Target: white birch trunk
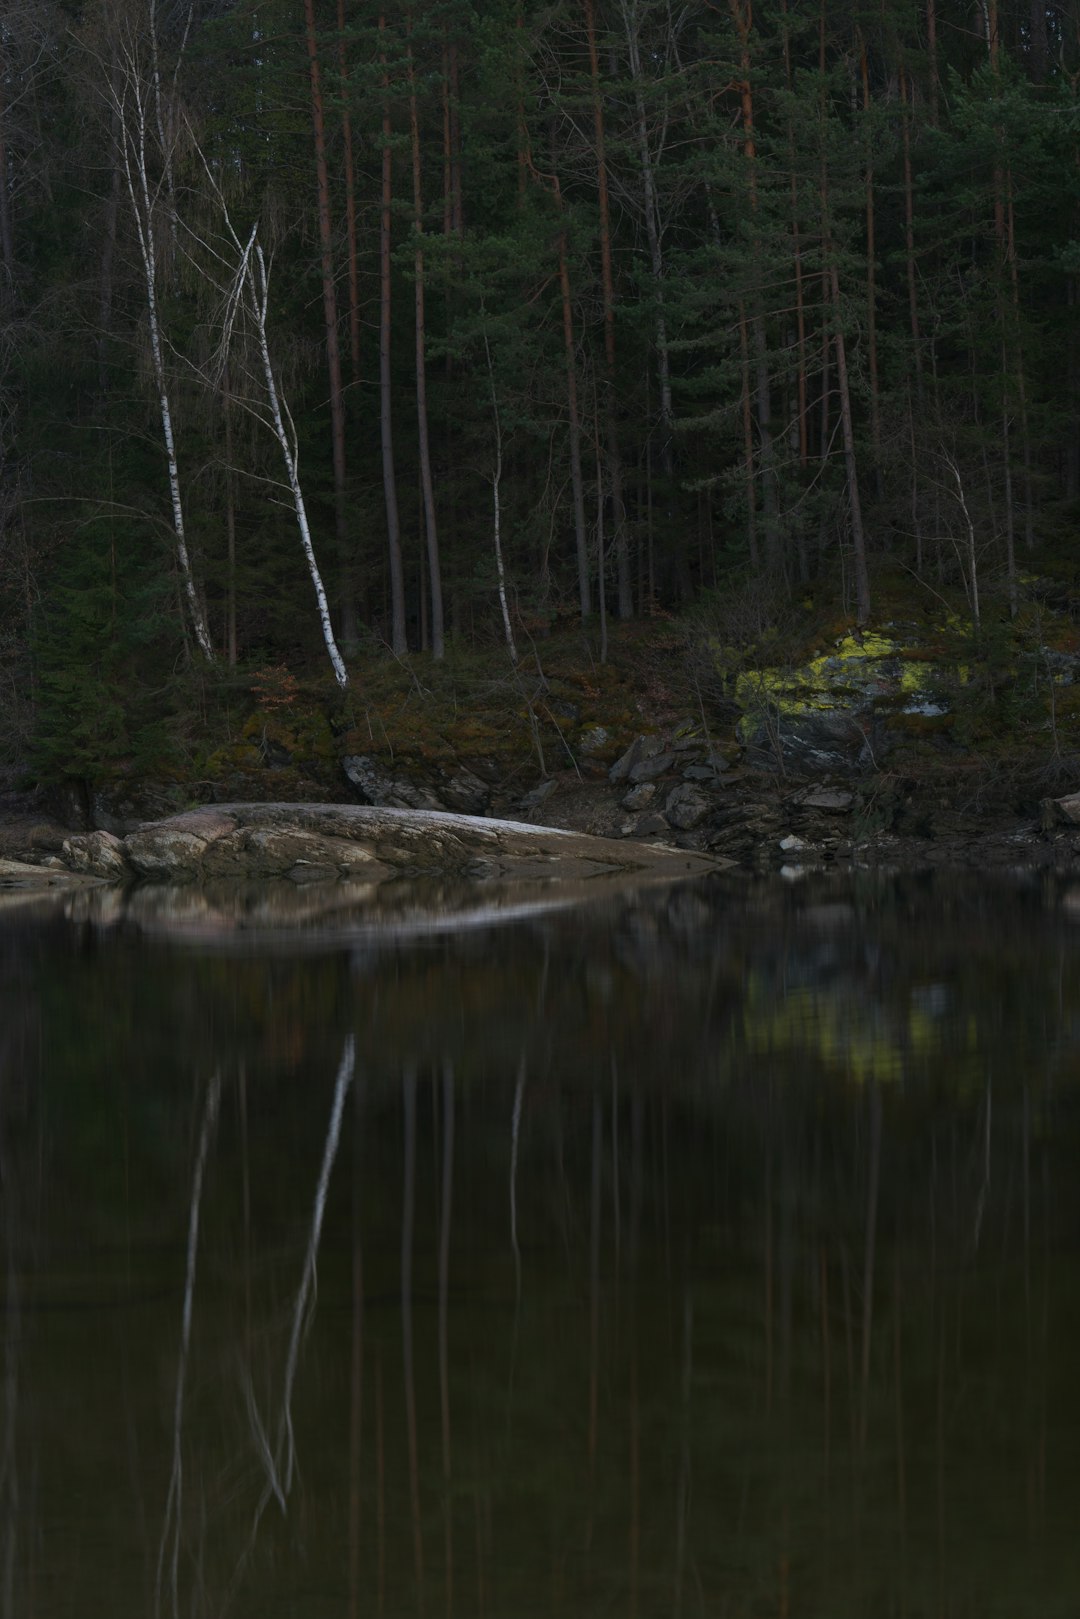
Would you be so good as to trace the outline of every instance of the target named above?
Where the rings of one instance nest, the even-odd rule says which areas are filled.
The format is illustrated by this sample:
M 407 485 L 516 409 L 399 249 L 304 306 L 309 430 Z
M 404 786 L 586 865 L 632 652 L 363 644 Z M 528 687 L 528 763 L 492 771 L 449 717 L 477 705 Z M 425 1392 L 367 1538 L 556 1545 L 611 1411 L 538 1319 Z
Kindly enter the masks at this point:
M 195 583 L 188 548 L 171 407 L 164 364 L 164 352 L 157 301 L 157 255 L 153 217 L 153 204 L 148 177 L 146 139 L 146 109 L 138 76 L 138 63 L 129 55 L 125 70 L 128 83 L 122 93 L 113 92 L 120 117 L 121 156 L 126 186 L 134 218 L 143 268 L 152 361 L 167 463 L 176 553 L 196 641 L 208 663 L 216 661 L 204 611 Z M 134 129 L 129 121 L 129 99 L 134 99 Z
M 518 655 L 509 612 L 501 538 L 501 483 L 503 458 L 501 421 L 498 408 L 493 367 L 488 340 L 485 332 L 484 341 L 495 429 L 496 457 L 492 480 L 493 490 L 493 540 L 496 563 L 498 592 L 507 644 L 512 663 L 518 663 Z
M 334 635 L 327 598 L 314 552 L 305 504 L 299 480 L 295 442 L 287 430 L 284 417 L 287 410 L 279 395 L 269 352 L 266 325 L 268 278 L 262 247 L 254 242 L 254 232 L 245 257 L 245 270 L 252 297 L 259 349 L 273 429 L 280 447 L 292 496 L 301 541 L 315 593 L 324 642 L 338 685 L 343 689 L 349 685 L 349 677 Z

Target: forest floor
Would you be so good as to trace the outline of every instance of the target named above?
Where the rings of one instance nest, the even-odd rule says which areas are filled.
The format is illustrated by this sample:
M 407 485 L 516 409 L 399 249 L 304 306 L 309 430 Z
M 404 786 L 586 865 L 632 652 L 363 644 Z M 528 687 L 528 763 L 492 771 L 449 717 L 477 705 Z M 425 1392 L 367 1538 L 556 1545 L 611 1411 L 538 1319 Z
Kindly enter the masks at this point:
M 203 682 L 196 709 L 158 769 L 120 769 L 104 780 L 35 786 L 24 778 L 0 799 L 0 855 L 40 861 L 55 853 L 65 830 L 93 825 L 118 832 L 196 804 L 231 802 L 365 802 L 508 817 L 605 836 L 656 840 L 717 853 L 755 871 L 851 862 L 1080 867 L 1080 833 L 1047 806 L 1080 787 L 1080 639 L 1069 591 L 1051 578 L 1014 619 L 999 607 L 975 632 L 959 599 L 882 590 L 873 628 L 860 633 L 834 604 L 792 603 L 781 620 L 749 589 L 713 600 L 682 621 L 663 617 L 611 627 L 604 658 L 597 627 L 554 623 L 521 635 L 517 665 L 497 642 L 480 651 L 451 650 L 440 665 L 420 654 L 397 660 L 385 652 L 354 661 L 350 690 L 342 695 L 321 669 L 263 665 Z

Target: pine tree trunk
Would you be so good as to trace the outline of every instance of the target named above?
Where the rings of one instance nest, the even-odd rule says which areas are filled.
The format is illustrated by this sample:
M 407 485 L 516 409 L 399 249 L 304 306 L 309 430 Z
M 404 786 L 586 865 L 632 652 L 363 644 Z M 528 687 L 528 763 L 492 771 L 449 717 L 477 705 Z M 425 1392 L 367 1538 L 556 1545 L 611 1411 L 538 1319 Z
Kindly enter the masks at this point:
M 767 338 L 764 314 L 759 306 L 753 311 L 750 321 L 754 368 L 754 395 L 758 434 L 758 457 L 760 469 L 762 515 L 765 538 L 766 564 L 771 572 L 778 573 L 783 565 L 780 548 Z M 751 249 L 755 288 L 760 289 L 764 280 L 758 214 L 758 187 L 756 142 L 751 78 L 750 33 L 752 15 L 748 0 L 729 0 L 729 6 L 740 42 L 740 92 L 744 156 L 747 166 L 752 238 Z M 755 290 L 755 303 L 760 300 L 760 292 Z
M 235 668 L 237 661 L 236 558 L 236 532 L 235 483 L 230 378 L 227 365 L 222 376 L 222 400 L 225 446 L 225 467 L 224 471 L 226 512 L 226 639 L 227 661 L 230 668 Z
M 915 250 L 913 180 L 912 175 L 910 121 L 911 103 L 906 75 L 902 67 L 900 71 L 901 127 L 903 170 L 905 235 L 905 261 L 910 331 L 918 401 L 922 406 L 924 396 L 922 344 L 920 327 Z
M 424 233 L 421 158 L 415 76 L 411 41 L 412 23 L 411 14 L 407 16 L 409 105 L 416 247 L 414 257 L 415 311 L 415 359 L 419 455 L 427 554 L 431 610 L 430 633 L 432 655 L 437 662 L 444 657 L 444 617 L 437 523 L 433 486 L 429 437 L 426 380 L 425 295 L 423 239 Z
M 636 133 L 643 195 L 643 207 L 655 305 L 655 340 L 660 397 L 661 461 L 665 479 L 667 500 L 671 500 L 675 482 L 674 445 L 675 428 L 670 367 L 670 356 L 664 295 L 664 270 L 658 193 L 649 143 L 639 37 L 638 0 L 620 0 L 634 89 Z M 692 590 L 685 540 L 681 524 L 677 523 L 672 537 L 677 588 L 684 603 L 690 599 Z
M 451 39 L 449 49 L 450 94 L 449 98 L 452 211 L 452 230 L 459 241 L 463 234 L 463 194 L 460 113 L 459 62 L 456 42 Z
M 838 272 L 834 261 L 829 268 L 835 326 L 834 337 L 837 371 L 837 381 L 848 490 L 848 498 L 856 584 L 856 622 L 861 627 L 870 621 L 871 603 L 852 416 L 845 342 L 841 318 Z M 826 243 L 826 250 L 832 252 L 831 243 Z
M 351 379 L 354 388 L 359 384 L 361 372 L 361 334 L 355 170 L 353 149 L 349 82 L 345 38 L 345 17 L 344 0 L 338 0 L 337 9 L 338 45 L 338 59 L 342 113 L 343 169 L 345 187 L 346 234 L 349 296 L 349 324 Z
M 926 27 L 930 90 L 930 106 L 929 113 L 931 127 L 937 128 L 939 120 L 939 91 L 940 81 L 938 59 L 936 0 L 926 0 Z
M 621 619 L 632 617 L 633 609 L 623 493 L 623 478 L 615 399 L 615 340 L 614 317 L 615 304 L 611 241 L 610 210 L 603 110 L 600 83 L 593 0 L 584 0 L 591 78 L 591 91 L 599 201 L 599 220 L 605 347 L 605 394 L 604 411 L 616 562 L 618 610 Z
M 16 272 L 13 228 L 8 180 L 9 160 L 7 141 L 7 112 L 5 96 L 5 78 L 2 45 L 0 40 L 0 312 L 6 312 L 15 306 Z
M 392 433 L 391 303 L 392 296 L 391 265 L 392 151 L 388 76 L 385 51 L 385 16 L 380 14 L 378 23 L 384 97 L 382 124 L 382 176 L 380 222 L 380 330 L 379 353 L 380 387 L 380 429 L 383 481 L 388 543 L 391 625 L 391 646 L 395 656 L 405 656 L 407 649 L 404 583 Z
M 874 470 L 879 500 L 883 497 L 882 474 L 882 448 L 877 333 L 876 255 L 874 172 L 872 153 L 872 132 L 870 126 L 871 102 L 867 48 L 860 29 L 860 58 L 863 114 L 867 123 L 865 185 L 865 220 L 867 276 L 867 362 L 870 399 L 871 436 L 874 458 Z
M 756 479 L 748 331 L 744 307 L 739 303 L 739 324 L 744 465 L 744 486 L 747 511 L 747 530 L 749 555 L 752 568 L 756 572 L 760 565 L 757 538 Z
M 793 120 L 789 117 L 786 124 L 788 162 L 790 169 L 789 183 L 793 263 L 795 284 L 797 365 L 796 376 L 798 441 L 800 470 L 805 477 L 809 461 L 806 316 L 802 251 L 799 212 L 798 183 L 796 173 L 796 143 Z M 793 85 L 787 0 L 782 0 L 783 28 L 783 46 L 786 86 L 790 96 Z
M 115 254 L 122 178 L 119 162 L 114 159 L 109 194 L 106 205 L 102 237 L 99 285 L 97 349 L 99 395 L 103 403 L 108 393 L 108 355 L 113 316 Z M 113 125 L 114 151 L 118 152 L 121 136 L 118 114 L 114 106 L 112 113 Z M 4 154 L 0 148 L 0 176 L 4 173 Z M 0 192 L 5 188 L 0 183 Z M 0 309 L 4 302 L 0 298 Z
M 345 582 L 349 577 L 350 546 L 346 505 L 345 415 L 338 327 L 338 312 L 334 270 L 328 168 L 326 155 L 325 120 L 315 19 L 314 0 L 304 0 L 305 29 L 309 66 L 309 80 L 317 189 L 317 215 L 320 250 L 323 310 L 328 373 L 336 548 L 338 564 Z M 348 651 L 354 651 L 358 643 L 358 632 L 351 594 L 346 583 L 340 610 L 342 639 Z
M 1031 441 L 1028 423 L 1027 388 L 1020 320 L 1021 315 L 1017 258 L 1015 236 L 1015 216 L 1011 164 L 1006 168 L 1006 249 L 1008 262 L 1013 322 L 1014 362 L 1019 410 L 1024 483 L 1025 523 L 1025 546 L 1029 552 L 1034 549 L 1034 500 Z
M 591 611 L 591 596 L 581 451 L 581 431 L 577 381 L 577 370 L 570 282 L 568 268 L 566 231 L 561 229 L 558 241 L 559 271 L 567 381 L 568 424 L 571 480 L 579 590 L 579 606 L 582 619 L 586 621 Z M 563 203 L 559 194 L 560 211 Z

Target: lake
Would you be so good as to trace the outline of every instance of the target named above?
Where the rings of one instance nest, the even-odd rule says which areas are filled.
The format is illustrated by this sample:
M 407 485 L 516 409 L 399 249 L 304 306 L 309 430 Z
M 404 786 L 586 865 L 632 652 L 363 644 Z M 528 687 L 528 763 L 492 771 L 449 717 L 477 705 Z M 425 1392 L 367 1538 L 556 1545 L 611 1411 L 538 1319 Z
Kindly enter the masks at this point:
M 0 916 L 0 1178 L 3 1326 L 0 1372 L 0 1609 L 3 1619 L 231 1615 L 272 1619 L 577 1616 L 1072 1617 L 1080 1610 L 1080 1155 L 1080 890 L 1057 880 L 862 875 L 811 879 L 512 890 L 440 887 L 98 891 L 40 903 L 7 895 Z

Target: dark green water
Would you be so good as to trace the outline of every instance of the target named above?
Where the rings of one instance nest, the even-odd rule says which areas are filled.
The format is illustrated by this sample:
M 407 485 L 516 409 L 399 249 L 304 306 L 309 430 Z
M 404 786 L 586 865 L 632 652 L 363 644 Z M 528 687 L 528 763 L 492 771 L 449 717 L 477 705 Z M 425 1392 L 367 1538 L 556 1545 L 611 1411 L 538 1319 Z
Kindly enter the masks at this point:
M 910 879 L 621 891 L 585 906 L 529 912 L 486 927 L 461 894 L 398 890 L 394 903 L 284 891 L 108 897 L 0 912 L 0 1191 L 4 1279 L 0 1379 L 0 1614 L 5 1618 L 196 1616 L 737 1616 L 1039 1616 L 1080 1614 L 1080 905 L 1054 884 Z

